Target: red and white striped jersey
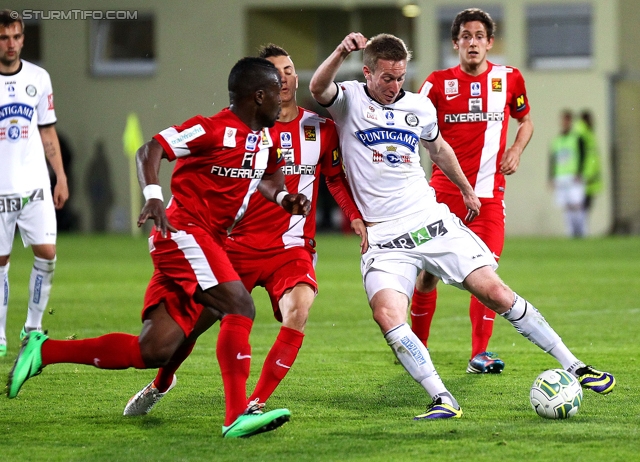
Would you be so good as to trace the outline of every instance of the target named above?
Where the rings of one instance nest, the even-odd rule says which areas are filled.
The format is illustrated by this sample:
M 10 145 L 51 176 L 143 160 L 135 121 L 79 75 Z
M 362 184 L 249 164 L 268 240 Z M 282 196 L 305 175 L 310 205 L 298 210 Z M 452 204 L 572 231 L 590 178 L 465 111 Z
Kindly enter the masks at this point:
M 350 220 L 360 216 L 350 196 L 342 168 L 337 132 L 333 121 L 320 116 L 313 112 L 299 107 L 299 115 L 291 122 L 277 122 L 278 138 L 274 140 L 278 150 L 287 189 L 291 194 L 302 193 L 310 200 L 312 205 L 310 213 L 306 216 L 289 214 L 276 204 L 267 200 L 259 193 L 253 194 L 244 218 L 233 229 L 230 236 L 234 241 L 256 250 L 283 249 L 300 246 L 305 246 L 311 250 L 315 247 L 316 209 L 318 190 L 321 173 L 326 177 L 330 190 L 347 215 Z
M 466 176 L 480 198 L 504 198 L 505 178 L 498 170 L 506 145 L 509 117 L 522 118 L 530 111 L 523 77 L 517 68 L 489 63 L 488 69 L 480 75 L 472 76 L 462 71 L 459 65 L 450 69 L 435 71 L 429 75 L 420 89 L 420 93 L 429 97 L 437 110 L 439 127 L 443 138 L 451 145 Z M 434 163 L 430 184 L 435 190 L 457 195 L 460 191 L 442 172 Z
M 176 202 L 177 208 L 172 208 L 170 220 L 174 226 L 197 226 L 223 236 L 243 216 L 251 196 L 264 174 L 276 172 L 280 161 L 273 139 L 277 134 L 276 130 L 266 128 L 260 131 L 253 131 L 230 110 L 226 108 L 212 117 L 195 116 L 182 124 L 165 129 L 153 137 L 162 145 L 170 161 L 177 160 L 171 179 L 172 202 Z

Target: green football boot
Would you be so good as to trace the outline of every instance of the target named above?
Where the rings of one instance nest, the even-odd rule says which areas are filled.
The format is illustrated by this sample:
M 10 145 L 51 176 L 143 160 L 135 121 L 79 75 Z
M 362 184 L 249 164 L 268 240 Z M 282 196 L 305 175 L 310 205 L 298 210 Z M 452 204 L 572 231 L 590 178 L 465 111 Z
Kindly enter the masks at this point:
M 259 405 L 250 405 L 245 412 L 236 419 L 231 425 L 222 427 L 222 436 L 225 438 L 246 438 L 261 433 L 271 431 L 281 426 L 290 420 L 290 411 L 286 409 L 278 409 L 267 412 L 260 411 Z
M 7 394 L 8 398 L 15 398 L 25 381 L 41 373 L 42 369 L 41 349 L 42 344 L 49 338 L 41 332 L 32 331 L 27 334 L 22 343 L 21 349 L 9 374 L 7 386 Z

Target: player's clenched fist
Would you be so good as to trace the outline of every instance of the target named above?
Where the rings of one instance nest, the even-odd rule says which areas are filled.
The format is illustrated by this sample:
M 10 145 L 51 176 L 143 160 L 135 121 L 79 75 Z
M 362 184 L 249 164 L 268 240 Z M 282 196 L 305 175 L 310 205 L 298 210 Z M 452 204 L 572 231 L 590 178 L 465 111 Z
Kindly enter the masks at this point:
M 345 37 L 338 47 L 339 51 L 344 54 L 348 54 L 354 51 L 364 49 L 368 39 L 358 32 L 352 32 Z
M 304 194 L 287 194 L 282 201 L 282 207 L 288 212 L 294 215 L 307 215 L 311 208 L 311 203 Z

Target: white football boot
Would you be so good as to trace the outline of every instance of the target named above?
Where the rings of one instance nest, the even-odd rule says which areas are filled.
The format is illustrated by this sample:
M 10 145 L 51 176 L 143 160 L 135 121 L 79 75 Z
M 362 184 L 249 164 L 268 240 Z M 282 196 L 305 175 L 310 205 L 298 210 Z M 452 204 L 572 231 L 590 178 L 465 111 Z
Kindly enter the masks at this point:
M 171 385 L 165 392 L 161 393 L 154 385 L 153 381 L 133 396 L 128 402 L 124 409 L 123 415 L 130 416 L 145 415 L 149 413 L 162 397 L 168 393 L 171 389 L 175 387 L 178 378 L 174 375 Z

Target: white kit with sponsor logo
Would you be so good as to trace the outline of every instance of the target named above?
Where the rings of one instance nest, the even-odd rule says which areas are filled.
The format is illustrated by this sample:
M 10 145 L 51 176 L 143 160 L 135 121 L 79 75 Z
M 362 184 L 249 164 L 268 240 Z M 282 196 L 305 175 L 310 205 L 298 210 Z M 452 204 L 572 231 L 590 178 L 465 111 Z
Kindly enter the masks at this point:
M 427 141 L 435 141 L 439 132 L 435 108 L 429 99 L 421 95 L 403 91 L 393 104 L 383 105 L 369 97 L 364 85 L 356 80 L 339 83 L 336 99 L 328 108 L 338 127 L 345 172 L 350 183 L 359 185 L 353 191 L 355 201 L 365 220 L 373 222 L 398 219 L 423 210 L 431 204 L 435 206 L 435 194 L 428 184 L 424 171 L 420 163 L 419 147 L 421 138 Z
M 49 75 L 45 70 L 29 62 L 22 60 L 19 70 L 11 75 L 0 74 L 0 195 L 22 194 L 40 188 L 50 188 L 50 182 L 41 138 L 37 126 L 53 124 L 56 120 L 53 102 L 52 87 Z

